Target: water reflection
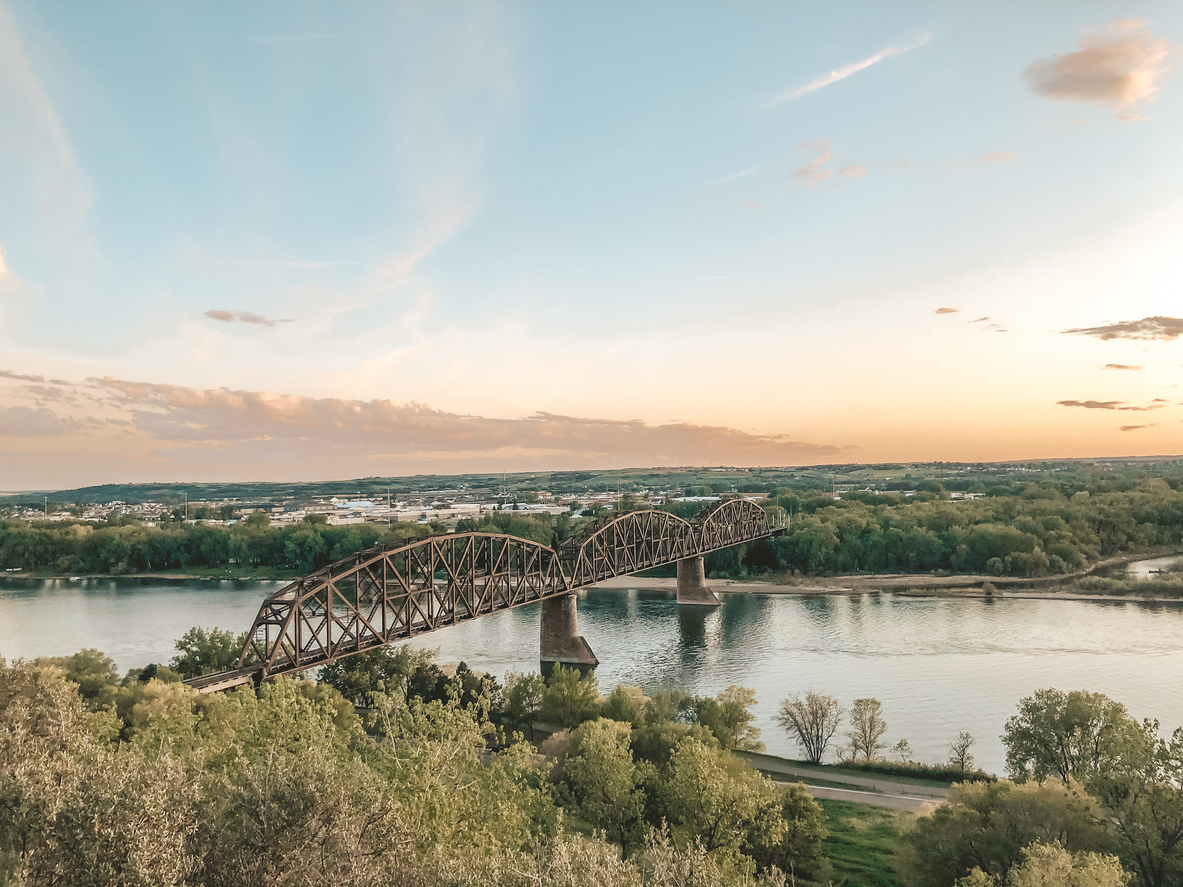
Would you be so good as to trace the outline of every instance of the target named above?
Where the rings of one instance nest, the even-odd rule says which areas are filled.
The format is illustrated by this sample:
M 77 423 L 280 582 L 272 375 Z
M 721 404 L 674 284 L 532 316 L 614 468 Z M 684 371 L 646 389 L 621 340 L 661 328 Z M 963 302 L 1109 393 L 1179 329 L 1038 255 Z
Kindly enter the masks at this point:
M 812 689 L 838 697 L 846 708 L 858 697 L 873 696 L 883 701 L 889 744 L 906 737 L 921 758 L 940 761 L 957 732 L 968 730 L 979 740 L 973 752 L 986 768 L 1001 772 L 1004 754 L 997 738 L 1019 699 L 1042 687 L 1099 690 L 1127 704 L 1136 717 L 1156 717 L 1170 729 L 1183 723 L 1183 608 L 1180 604 L 1095 601 L 935 598 L 890 595 L 825 596 L 729 594 L 720 608 L 678 607 L 672 593 L 648 590 L 591 590 L 579 598 L 579 628 L 600 660 L 597 676 L 603 688 L 630 682 L 651 691 L 677 687 L 698 694 L 714 694 L 734 683 L 756 689 L 758 724 L 771 751 L 790 753 L 794 749 L 773 719 L 781 699 Z M 0 585 L 0 656 L 7 658 L 68 654 L 89 646 L 108 652 L 122 670 L 171 658 L 175 639 L 193 625 L 243 630 L 251 623 L 261 599 L 280 583 L 93 580 L 78 582 L 6 582 Z M 530 671 L 538 669 L 538 606 L 531 606 L 464 624 L 418 639 L 417 645 L 439 648 L 443 661 L 461 661 L 501 676 L 508 669 Z

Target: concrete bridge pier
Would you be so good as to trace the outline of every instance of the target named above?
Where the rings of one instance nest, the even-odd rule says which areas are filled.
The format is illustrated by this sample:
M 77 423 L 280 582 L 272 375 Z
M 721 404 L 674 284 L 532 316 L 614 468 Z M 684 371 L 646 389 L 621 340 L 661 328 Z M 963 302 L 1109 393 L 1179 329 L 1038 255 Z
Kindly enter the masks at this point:
M 600 663 L 582 636 L 578 634 L 576 594 L 571 593 L 542 600 L 540 632 L 540 658 L 543 672 L 548 674 L 556 663 L 584 669 L 594 667 Z
M 682 604 L 712 606 L 721 606 L 721 601 L 706 583 L 703 556 L 696 556 L 677 561 L 677 603 Z

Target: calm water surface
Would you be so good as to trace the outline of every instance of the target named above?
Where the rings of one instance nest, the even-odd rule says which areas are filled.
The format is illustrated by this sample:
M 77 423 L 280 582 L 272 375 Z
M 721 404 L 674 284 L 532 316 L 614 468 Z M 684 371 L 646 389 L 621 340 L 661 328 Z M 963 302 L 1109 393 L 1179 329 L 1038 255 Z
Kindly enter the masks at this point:
M 891 743 L 906 737 L 919 759 L 941 760 L 958 731 L 968 730 L 976 737 L 975 756 L 986 769 L 1002 773 L 1005 759 L 998 737 L 1020 698 L 1042 687 L 1101 691 L 1126 704 L 1136 717 L 1156 717 L 1170 730 L 1183 723 L 1183 604 L 918 598 L 876 593 L 850 597 L 730 594 L 716 610 L 679 608 L 670 592 L 592 590 L 579 597 L 580 630 L 602 662 L 597 672 L 602 688 L 630 682 L 650 691 L 675 687 L 710 695 L 734 683 L 756 689 L 762 736 L 772 753 L 793 753 L 793 747 L 772 720 L 781 699 L 811 689 L 838 697 L 847 708 L 856 697 L 872 696 L 882 700 Z M 260 600 L 280 583 L 246 582 L 122 580 L 6 581 L 0 584 L 0 656 L 9 658 L 67 654 L 88 646 L 111 654 L 121 670 L 172 658 L 174 640 L 192 625 L 245 630 L 255 615 Z M 461 661 L 501 676 L 508 669 L 538 669 L 538 606 L 530 606 L 447 629 L 419 640 L 421 646 L 439 647 L 441 661 Z

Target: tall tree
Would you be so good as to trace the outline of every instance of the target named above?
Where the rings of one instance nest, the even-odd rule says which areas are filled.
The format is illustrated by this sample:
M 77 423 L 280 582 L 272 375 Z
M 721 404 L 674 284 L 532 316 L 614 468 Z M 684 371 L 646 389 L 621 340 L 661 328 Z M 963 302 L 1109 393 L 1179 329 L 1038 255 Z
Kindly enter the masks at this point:
M 856 760 L 860 757 L 867 762 L 876 761 L 881 750 L 887 746 L 880 740 L 888 727 L 882 716 L 882 706 L 879 700 L 872 698 L 862 698 L 855 700 L 850 713 L 851 730 L 847 734 L 850 740 L 852 757 Z
M 843 711 L 837 699 L 810 691 L 802 699 L 798 694 L 783 701 L 777 719 L 780 724 L 797 743 L 808 760 L 814 763 L 820 763 L 833 736 L 840 724 Z
M 1043 689 L 1020 701 L 1018 714 L 1007 721 L 1002 739 L 1006 752 L 1007 770 L 1016 781 L 1056 777 L 1066 783 L 1073 778 L 1086 781 L 1112 768 L 1122 759 L 1134 755 L 1144 760 L 1150 750 L 1144 730 L 1128 713 L 1125 707 L 1102 694 L 1083 691 L 1064 692 L 1054 689 Z

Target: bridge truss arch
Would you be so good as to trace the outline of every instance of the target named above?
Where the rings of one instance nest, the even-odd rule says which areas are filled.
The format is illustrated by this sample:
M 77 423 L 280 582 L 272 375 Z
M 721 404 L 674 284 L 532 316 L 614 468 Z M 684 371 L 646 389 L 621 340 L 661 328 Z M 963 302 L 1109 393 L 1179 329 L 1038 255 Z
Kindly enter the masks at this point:
M 514 535 L 474 532 L 445 534 L 360 552 L 287 585 L 264 600 L 244 643 L 236 669 L 190 680 L 191 686 L 206 692 L 304 670 L 346 656 L 503 610 L 561 597 L 611 578 L 688 560 L 718 550 L 772 535 L 763 508 L 744 499 L 726 499 L 710 505 L 689 521 L 664 511 L 644 510 L 616 514 L 586 525 L 554 549 Z
M 569 584 L 554 550 L 531 540 L 507 535 L 471 532 L 426 537 L 406 544 L 365 551 L 331 565 L 282 589 L 264 600 L 240 655 L 239 669 L 247 668 L 251 659 L 261 663 L 262 677 L 303 670 L 348 655 L 493 613 L 569 592 Z
M 694 547 L 694 530 L 689 522 L 671 513 L 654 510 L 639 510 L 602 518 L 582 528 L 562 543 L 559 550 L 573 587 L 585 587 L 615 576 L 625 575 L 668 564 L 696 554 Z
M 767 513 L 761 506 L 747 499 L 733 498 L 718 501 L 700 511 L 691 521 L 698 555 L 771 535 Z

